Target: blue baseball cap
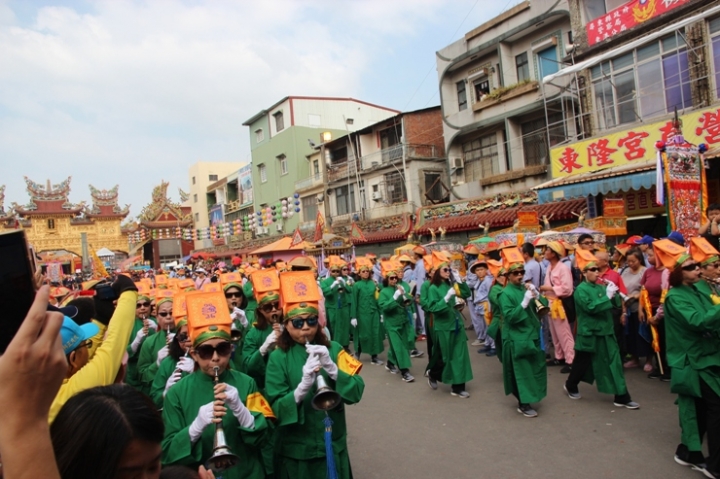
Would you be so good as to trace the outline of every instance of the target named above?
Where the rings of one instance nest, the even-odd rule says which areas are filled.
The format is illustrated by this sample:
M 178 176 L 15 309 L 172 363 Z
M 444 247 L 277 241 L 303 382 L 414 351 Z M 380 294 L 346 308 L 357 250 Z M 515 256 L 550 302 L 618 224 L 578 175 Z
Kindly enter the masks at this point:
M 646 235 L 641 238 L 642 239 L 636 240 L 635 241 L 634 245 L 652 245 L 653 242 L 656 241 L 652 236 Z
M 74 350 L 81 344 L 99 333 L 99 327 L 95 324 L 90 322 L 80 326 L 69 317 L 65 316 L 62 323 L 61 332 L 62 344 L 65 356 Z
M 664 239 L 668 239 L 681 246 L 685 246 L 685 240 L 682 234 L 676 231 L 672 231 L 666 238 L 661 238 Z

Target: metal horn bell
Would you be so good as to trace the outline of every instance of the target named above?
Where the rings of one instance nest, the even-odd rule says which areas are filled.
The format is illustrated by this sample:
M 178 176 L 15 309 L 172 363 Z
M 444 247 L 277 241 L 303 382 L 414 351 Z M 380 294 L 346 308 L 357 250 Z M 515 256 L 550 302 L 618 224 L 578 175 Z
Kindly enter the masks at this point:
M 341 402 L 341 396 L 328 385 L 324 377 L 320 373 L 316 377 L 316 391 L 311 402 L 313 408 L 317 410 L 328 411 L 337 407 Z
M 221 422 L 215 424 L 215 429 L 213 449 L 213 455 L 206 461 L 205 468 L 212 470 L 215 475 L 236 465 L 239 461 L 239 457 L 232 453 L 227 445 L 222 424 Z M 214 384 L 218 384 L 219 380 L 219 367 L 214 367 L 215 378 L 214 379 Z

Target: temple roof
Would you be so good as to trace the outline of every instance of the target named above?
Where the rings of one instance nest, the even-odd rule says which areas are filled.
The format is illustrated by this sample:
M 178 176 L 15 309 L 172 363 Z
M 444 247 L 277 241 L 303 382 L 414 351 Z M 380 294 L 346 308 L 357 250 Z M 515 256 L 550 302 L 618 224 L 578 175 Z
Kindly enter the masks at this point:
M 58 184 L 52 184 L 48 179 L 46 185 L 42 185 L 34 182 L 27 177 L 24 177 L 26 184 L 26 189 L 30 196 L 30 201 L 27 205 L 21 206 L 13 203 L 14 210 L 21 216 L 44 215 L 53 214 L 70 215 L 75 216 L 82 212 L 85 206 L 84 202 L 77 204 L 70 203 L 68 197 L 71 190 L 70 186 L 71 178 L 70 177 Z
M 98 190 L 93 185 L 89 185 L 93 204 L 92 208 L 86 208 L 86 216 L 90 218 L 97 217 L 110 217 L 123 218 L 128 215 L 130 205 L 126 205 L 122 209 L 118 204 L 118 184 L 109 190 Z
M 160 185 L 156 186 L 153 190 L 152 195 L 152 202 L 144 207 L 139 216 L 140 224 L 149 228 L 167 228 L 180 226 L 181 227 L 192 225 L 192 214 L 188 208 L 183 209 L 179 204 L 172 201 L 167 197 L 168 182 L 162 181 Z

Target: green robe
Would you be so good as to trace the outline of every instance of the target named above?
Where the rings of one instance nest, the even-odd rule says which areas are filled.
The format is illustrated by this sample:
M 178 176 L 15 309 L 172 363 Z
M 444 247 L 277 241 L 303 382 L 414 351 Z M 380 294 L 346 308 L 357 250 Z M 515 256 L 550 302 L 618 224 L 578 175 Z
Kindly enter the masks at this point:
M 497 357 L 501 363 L 502 361 L 503 342 L 502 339 L 502 311 L 500 305 L 500 296 L 505 288 L 501 284 L 495 283 L 492 287 L 489 293 L 488 300 L 490 304 L 490 308 L 492 313 L 492 320 L 487 329 L 487 333 L 495 342 Z
M 252 282 L 248 280 L 243 286 L 243 293 L 247 299 L 247 305 L 245 309 L 246 316 L 249 324 L 253 323 L 255 319 L 255 312 L 258 306 L 257 301 L 254 296 Z
M 264 330 L 258 329 L 254 323 L 248 330 L 242 349 L 241 355 L 242 359 L 241 371 L 253 378 L 256 382 L 261 390 L 264 390 L 265 384 L 265 375 L 266 367 L 270 353 L 269 351 L 264 357 L 260 352 L 260 348 L 273 330 L 269 324 Z
M 379 306 L 375 296 L 377 289 L 375 282 L 370 279 L 366 280 L 361 280 L 353 284 L 351 310 L 351 318 L 357 319 L 357 326 L 354 333 L 355 352 L 361 351 L 372 356 L 383 352 L 384 348 L 383 341 L 383 331 L 381 327 Z
M 139 350 L 137 365 L 137 370 L 140 383 L 140 390 L 145 394 L 150 395 L 150 391 L 155 375 L 158 371 L 157 358 L 158 353 L 166 344 L 167 333 L 166 330 L 162 330 L 157 333 L 147 338 L 142 344 Z
M 428 288 L 428 295 L 426 301 L 427 311 L 431 313 L 433 317 L 434 342 L 433 355 L 440 355 L 444 365 L 441 382 L 452 385 L 463 384 L 473 379 L 472 371 L 467 344 L 467 336 L 461 314 L 454 308 L 455 300 L 446 303 L 444 298 L 450 286 L 446 281 L 438 285 L 430 284 Z M 464 283 L 459 283 L 461 298 L 468 298 L 472 295 L 469 287 Z M 423 292 L 427 288 L 423 287 Z
M 524 309 L 521 305 L 526 289 L 521 285 L 514 285 L 508 282 L 499 298 L 503 321 L 502 327 L 503 353 L 502 361 L 505 392 L 507 396 L 514 392 L 513 382 L 517 382 L 517 392 L 519 401 L 524 404 L 540 401 L 547 395 L 547 374 L 545 360 L 545 354 L 540 347 L 540 321 L 532 304 Z
M 407 334 L 406 339 L 409 350 L 414 350 L 416 341 L 417 335 L 415 327 L 415 321 L 413 313 L 415 304 L 414 297 L 411 293 L 411 287 L 408 283 L 403 280 L 402 279 L 399 283 L 405 291 L 405 295 L 411 300 L 408 306 L 403 306 L 405 307 L 406 315 L 408 319 L 409 327 L 407 330 Z
M 697 290 L 709 297 L 717 294 L 712 286 L 704 280 L 702 279 L 696 283 L 694 285 Z
M 350 318 L 352 287 L 348 285 L 341 286 L 345 290 L 342 294 L 339 291 L 340 286 L 332 286 L 335 281 L 335 277 L 329 277 L 321 281 L 321 289 L 325 299 L 325 306 L 328 324 L 333 340 L 339 343 L 346 348 L 349 346 Z
M 276 478 L 313 479 L 326 478 L 326 453 L 324 439 L 326 412 L 314 410 L 311 402 L 314 390 L 307 394 L 301 404 L 295 404 L 294 391 L 302 379 L 302 369 L 307 359 L 308 355 L 304 345 L 295 344 L 287 351 L 278 348 L 271 353 L 266 372 L 266 390 L 277 420 Z M 362 397 L 365 385 L 363 379 L 358 374 L 360 365 L 342 349 L 341 345 L 331 341 L 329 350 L 330 356 L 338 366 L 337 382 L 330 379 L 324 371 L 321 372 L 331 388 L 341 395 L 343 403 L 335 409 L 327 412 L 332 422 L 332 444 L 339 479 L 351 479 L 352 475 L 347 448 L 347 436 L 345 414 L 345 405 L 358 403 Z M 358 367 L 347 367 L 354 364 Z
M 428 363 L 426 370 L 432 369 L 441 355 L 438 348 L 434 348 L 435 334 L 433 325 L 434 321 L 432 313 L 428 311 L 428 302 L 429 288 L 431 283 L 430 280 L 426 280 L 423 284 L 421 289 L 419 305 L 425 314 L 425 327 L 427 339 L 426 344 L 427 347 Z
M 149 328 L 147 336 L 142 341 L 140 346 L 136 352 L 132 352 L 131 343 L 134 341 L 137 334 L 143 327 L 143 320 L 136 317 L 134 323 L 126 350 L 128 355 L 128 359 L 125 378 L 124 382 L 127 384 L 139 389 L 141 388 L 141 382 L 138 367 L 138 362 L 143 343 L 147 341 L 156 332 L 151 328 Z
M 575 290 L 574 297 L 577 315 L 577 335 L 575 341 L 575 350 L 592 353 L 592 366 L 581 380 L 590 384 L 596 381 L 599 392 L 607 394 L 626 395 L 627 389 L 618 344 L 614 334 L 614 324 L 612 314 L 613 302 L 607 297 L 605 285 L 582 281 Z
M 163 407 L 164 399 L 163 394 L 167 381 L 174 372 L 177 366 L 178 361 L 168 355 L 161 363 L 156 373 L 151 386 L 149 395 L 153 402 L 160 411 Z M 187 373 L 182 372 L 183 377 L 187 375 Z
M 384 328 L 387 334 L 389 346 L 389 350 L 387 356 L 388 362 L 394 364 L 402 370 L 411 368 L 411 364 L 410 351 L 407 339 L 409 335 L 408 330 L 410 326 L 404 304 L 405 299 L 411 298 L 407 295 L 402 295 L 397 299 L 394 298 L 395 291 L 399 291 L 394 287 L 388 286 L 381 289 L 378 301 L 378 306 L 383 315 L 384 321 Z
M 163 420 L 165 424 L 165 434 L 162 444 L 162 465 L 178 464 L 197 469 L 200 464 L 204 464 L 212 455 L 215 428 L 212 424 L 205 428 L 200 439 L 193 445 L 190 440 L 189 427 L 196 418 L 200 407 L 214 401 L 213 378 L 198 370 L 184 378 L 169 390 L 165 398 L 163 412 Z M 266 474 L 262 463 L 261 446 L 265 443 L 269 431 L 267 421 L 262 413 L 250 410 L 256 422 L 253 430 L 241 427 L 229 408 L 222 422 L 226 441 L 229 448 L 239 459 L 236 466 L 223 472 L 222 477 L 226 479 L 264 479 Z M 248 396 L 259 392 L 255 383 L 248 375 L 228 369 L 220 377 L 220 382 L 224 382 L 237 388 L 241 401 L 247 405 Z

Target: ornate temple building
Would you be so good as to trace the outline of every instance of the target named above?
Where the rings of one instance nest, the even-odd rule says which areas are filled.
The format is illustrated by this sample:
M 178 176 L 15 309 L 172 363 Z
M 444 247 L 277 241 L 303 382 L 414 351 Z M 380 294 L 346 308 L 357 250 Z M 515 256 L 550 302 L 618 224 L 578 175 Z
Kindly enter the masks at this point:
M 4 211 L 4 186 L 0 188 L 0 220 L 4 229 L 24 228 L 29 242 L 34 246 L 37 253 L 65 252 L 78 257 L 82 255 L 81 233 L 86 233 L 89 247 L 96 250 L 104 248 L 120 253 L 127 253 L 128 247 L 127 234 L 121 230 L 121 222 L 129 213 L 129 204 L 122 208 L 118 204 L 118 185 L 109 190 L 99 190 L 90 185 L 92 206 L 87 206 L 85 201 L 73 205 L 69 200 L 71 177 L 57 184 L 53 184 L 48 180 L 45 185 L 39 184 L 25 177 L 27 191 L 30 197 L 29 203 L 22 206 L 13 203 L 9 211 Z

